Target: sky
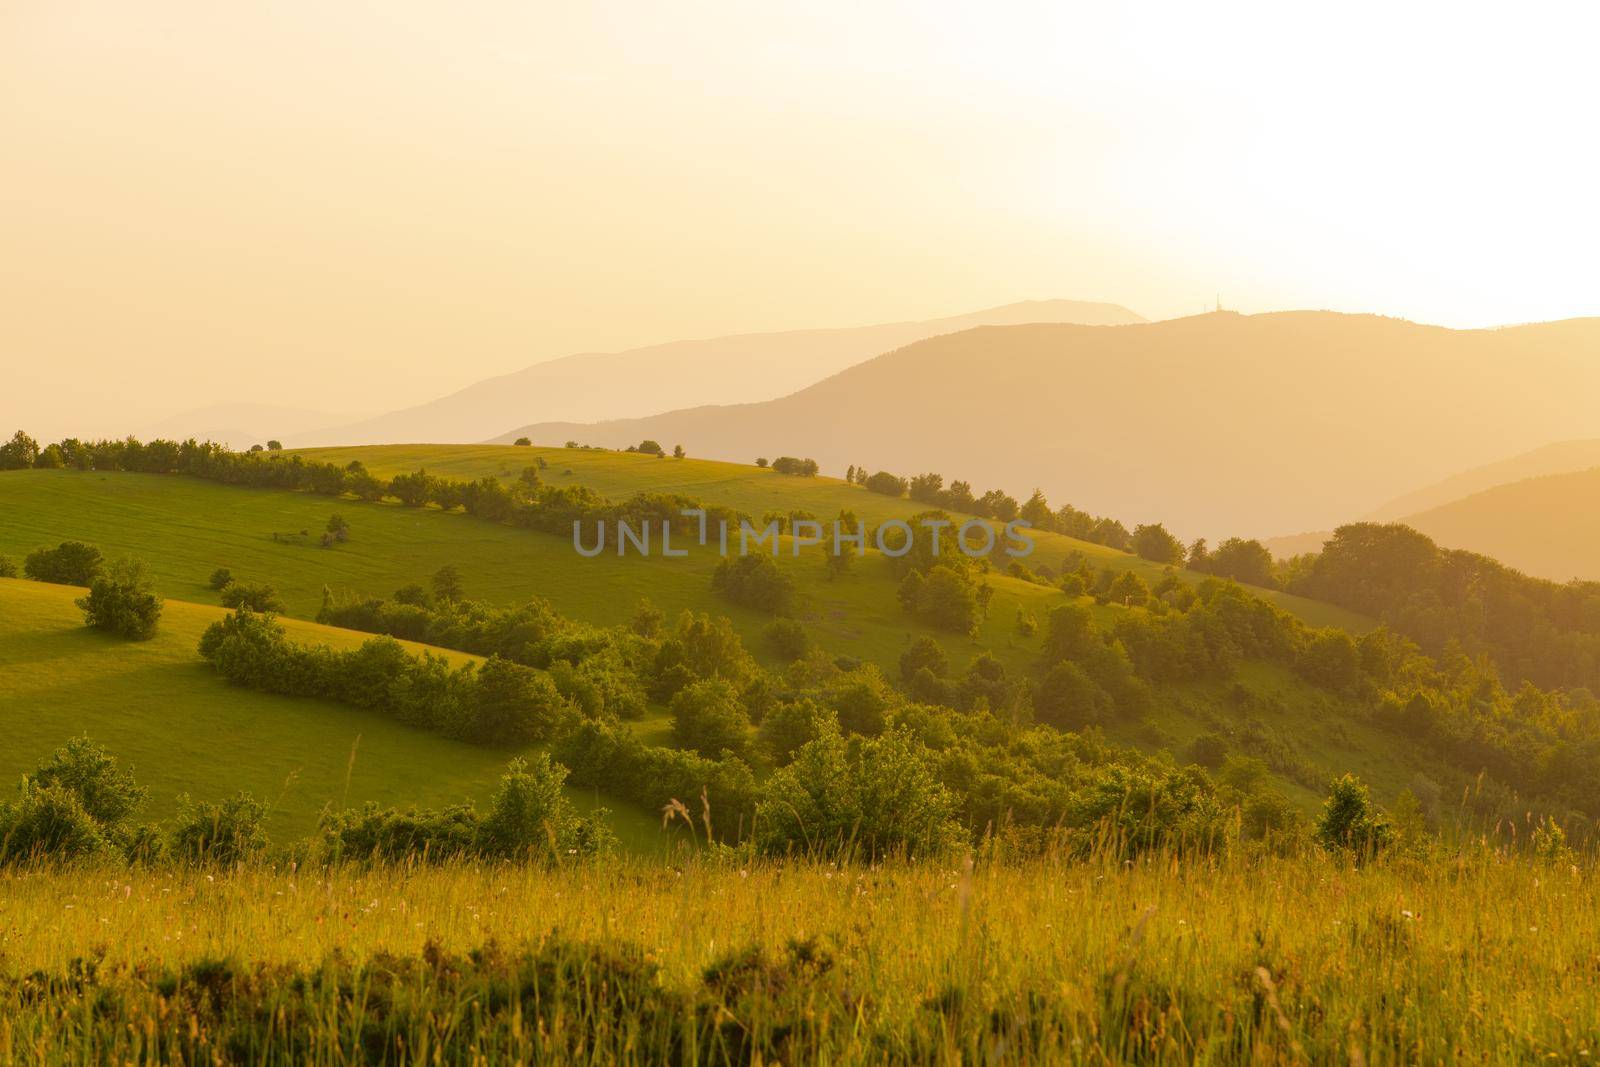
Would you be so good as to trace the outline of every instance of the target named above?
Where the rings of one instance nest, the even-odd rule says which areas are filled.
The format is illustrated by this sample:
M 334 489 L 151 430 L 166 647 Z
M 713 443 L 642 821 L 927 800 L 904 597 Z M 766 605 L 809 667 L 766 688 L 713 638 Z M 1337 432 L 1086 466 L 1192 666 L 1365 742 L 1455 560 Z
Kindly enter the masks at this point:
M 1600 18 L 1581 5 L 908 3 L 609 2 L 301 2 L 0 0 L 0 427 L 25 426 L 41 437 L 129 432 L 186 408 L 241 401 L 356 415 L 412 404 L 544 359 L 689 337 L 937 317 L 1028 298 L 1106 299 L 1154 318 L 1193 314 L 1214 303 L 1248 312 L 1307 307 L 1370 311 L 1463 328 L 1600 313 L 1600 151 L 1592 127 L 1600 79 L 1591 51 Z

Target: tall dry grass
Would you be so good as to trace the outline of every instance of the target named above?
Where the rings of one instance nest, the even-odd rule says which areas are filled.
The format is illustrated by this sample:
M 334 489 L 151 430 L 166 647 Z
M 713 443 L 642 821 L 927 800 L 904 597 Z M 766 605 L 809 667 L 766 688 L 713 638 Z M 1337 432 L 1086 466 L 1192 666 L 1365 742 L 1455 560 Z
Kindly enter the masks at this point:
M 743 866 L 691 859 L 678 866 L 635 860 L 554 870 L 478 866 L 312 870 L 34 870 L 0 875 L 0 1062 L 363 1062 L 1035 1062 L 1586 1062 L 1600 1054 L 1600 913 L 1590 866 L 1541 864 L 1484 850 L 1429 864 L 1400 860 L 1359 868 L 1323 854 L 1207 860 L 1153 854 L 1139 860 L 838 868 L 812 863 Z

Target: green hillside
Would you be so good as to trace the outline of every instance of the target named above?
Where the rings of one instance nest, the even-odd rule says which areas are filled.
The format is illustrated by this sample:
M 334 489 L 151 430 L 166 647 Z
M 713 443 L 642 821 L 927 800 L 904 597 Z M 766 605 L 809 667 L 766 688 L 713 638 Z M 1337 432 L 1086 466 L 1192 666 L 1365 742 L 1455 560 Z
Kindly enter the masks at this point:
M 758 517 L 769 511 L 806 510 L 827 521 L 846 509 L 870 524 L 927 511 L 927 506 L 869 491 L 833 477 L 791 477 L 747 464 L 688 458 L 681 460 L 617 451 L 497 445 L 434 445 L 345 447 L 296 450 L 308 460 L 345 464 L 358 460 L 379 478 L 425 469 L 433 475 L 456 478 L 495 477 L 510 481 L 541 458 L 548 464 L 540 474 L 548 482 L 586 485 L 608 498 L 623 499 L 637 492 L 678 493 L 711 503 L 732 507 Z M 1132 570 L 1153 585 L 1164 573 L 1164 567 L 1114 549 L 1051 532 L 1035 532 L 1036 550 L 1027 563 L 1057 565 L 1069 552 L 1078 551 L 1096 567 Z M 1371 628 L 1371 621 L 1341 608 L 1261 588 L 1257 593 L 1314 626 L 1335 625 L 1358 632 Z
M 70 537 L 97 543 L 108 556 L 133 553 L 149 563 L 164 594 L 189 600 L 216 600 L 205 579 L 218 566 L 279 588 L 292 615 L 313 616 L 326 586 L 384 595 L 449 563 L 461 568 L 469 595 L 503 604 L 543 595 L 564 615 L 611 625 L 629 618 L 642 597 L 673 613 L 684 608 L 729 616 L 760 658 L 768 616 L 736 607 L 709 591 L 716 555 L 700 551 L 685 559 L 579 558 L 566 538 L 495 525 L 454 513 L 222 485 L 181 476 L 25 470 L 0 475 L 0 552 L 13 556 Z M 38 737 L 12 757 L 21 771 L 65 734 L 83 728 L 146 766 L 167 743 L 125 719 L 124 681 L 105 678 L 97 689 L 62 689 L 59 679 L 42 684 L 27 665 L 48 657 L 53 642 L 125 660 L 165 653 L 164 668 L 198 689 L 184 706 L 229 708 L 246 749 L 280 755 L 250 762 L 254 778 L 226 778 L 275 798 L 289 772 L 304 764 L 278 815 L 283 828 L 308 826 L 321 805 L 342 794 L 344 767 L 355 732 L 364 734 L 350 799 L 439 802 L 490 790 L 505 756 L 417 734 L 374 717 L 370 730 L 352 726 L 360 714 L 330 707 L 298 711 L 319 725 L 317 731 L 262 725 L 265 714 L 296 703 L 227 689 L 193 655 L 199 632 L 219 609 L 172 603 L 162 637 L 148 647 L 109 644 L 82 630 L 68 590 L 10 581 L 10 599 L 41 603 L 48 609 L 31 627 L 37 647 L 14 646 L 0 675 L 13 690 L 31 685 L 40 704 L 63 710 L 32 725 Z M 1385 798 L 1395 795 L 1421 767 L 1443 770 L 1280 667 L 1244 663 L 1237 674 L 1247 693 L 1231 682 L 1198 683 L 1165 689 L 1145 722 L 1108 724 L 1111 740 L 1182 754 L 1193 739 L 1226 723 L 1275 764 L 1285 791 L 1303 808 L 1313 809 L 1328 776 L 1354 769 Z M 871 554 L 844 577 L 829 580 L 817 556 L 781 560 L 802 586 L 801 618 L 811 636 L 831 652 L 877 661 L 890 676 L 914 636 L 929 635 L 943 644 L 957 670 L 986 650 L 1023 678 L 1038 672 L 1042 637 L 1018 632 L 1018 610 L 1042 619 L 1067 599 L 1055 588 L 991 574 L 995 597 L 977 638 L 941 634 L 904 615 L 895 599 L 896 581 L 883 561 Z M 654 459 L 628 454 L 545 450 L 555 473 L 581 465 L 613 496 L 635 487 L 676 488 L 692 477 L 705 497 L 727 501 L 754 511 L 756 493 L 818 512 L 841 502 L 873 518 L 904 514 L 913 506 L 826 479 L 789 479 L 736 465 Z M 469 475 L 499 455 L 527 462 L 529 449 L 361 450 L 379 471 L 378 452 L 402 469 L 414 458 L 445 474 L 452 459 Z M 166 758 L 173 782 L 151 781 L 158 793 L 211 792 L 204 768 L 231 766 L 194 748 L 178 759 Z M 335 509 L 350 521 L 352 540 L 327 550 L 298 538 L 299 530 L 319 531 Z M 1158 574 L 1153 564 L 1086 544 L 1108 563 Z M 295 622 L 293 635 L 332 634 L 331 643 L 358 641 L 357 635 Z M 1083 544 L 1053 535 L 1040 539 L 1047 552 Z M 205 736 L 188 716 L 176 729 L 185 737 Z M 666 737 L 657 719 L 642 732 L 655 743 Z M 394 752 L 375 756 L 376 737 L 387 738 Z M 1094 609 L 1108 625 L 1121 608 Z M 109 658 L 79 669 L 99 676 Z M 1323 606 L 1284 598 L 1315 615 Z M 1327 617 L 1362 621 L 1329 608 Z
M 387 805 L 434 805 L 487 800 L 512 753 L 449 740 L 341 705 L 269 695 L 229 686 L 196 654 L 201 632 L 225 613 L 219 608 L 168 600 L 158 635 L 151 642 L 126 642 L 86 629 L 74 601 L 82 589 L 0 578 L 0 709 L 4 709 L 5 744 L 0 746 L 0 779 L 13 783 L 69 737 L 87 733 L 131 765 L 150 795 L 146 816 L 159 820 L 173 813 L 179 793 L 212 800 L 245 788 L 271 805 L 269 832 L 280 841 L 311 833 L 323 807 L 374 801 Z M 624 804 L 606 802 L 619 835 L 638 848 L 659 839 L 651 816 Z M 285 619 L 292 640 L 353 648 L 369 635 Z M 587 809 L 598 800 L 593 794 L 573 789 L 573 800 Z M 444 652 L 457 662 L 471 657 Z

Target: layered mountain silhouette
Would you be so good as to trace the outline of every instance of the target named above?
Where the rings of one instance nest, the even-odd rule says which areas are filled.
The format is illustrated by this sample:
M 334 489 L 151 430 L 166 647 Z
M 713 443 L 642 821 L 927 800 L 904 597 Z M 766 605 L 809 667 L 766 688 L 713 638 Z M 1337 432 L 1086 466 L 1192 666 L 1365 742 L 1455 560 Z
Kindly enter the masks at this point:
M 622 448 L 647 437 L 699 456 L 747 461 L 784 454 L 814 457 L 833 475 L 854 464 L 906 474 L 930 471 L 1023 495 L 1039 486 L 1051 499 L 1134 522 L 1160 520 L 1182 536 L 1267 535 L 1284 529 L 1327 529 L 1371 510 L 1373 502 L 1556 438 L 1600 434 L 1600 319 L 1580 319 L 1487 330 L 1454 330 L 1383 317 L 1307 311 L 1245 316 L 1227 311 L 1161 322 L 1116 326 L 1042 324 L 976 328 L 907 345 L 777 400 L 754 404 L 700 407 L 605 423 L 531 422 L 517 425 L 497 440 L 570 441 Z
M 540 421 L 587 421 L 644 415 L 690 405 L 743 403 L 783 396 L 852 365 L 912 342 L 981 325 L 1047 322 L 1114 324 L 1144 322 L 1140 316 L 1118 305 L 1063 300 L 1024 301 L 954 317 L 858 327 L 751 334 L 674 342 L 612 353 L 583 353 L 540 363 L 514 373 L 482 381 L 440 400 L 350 424 L 287 437 L 290 444 L 453 443 L 480 441 L 512 425 Z

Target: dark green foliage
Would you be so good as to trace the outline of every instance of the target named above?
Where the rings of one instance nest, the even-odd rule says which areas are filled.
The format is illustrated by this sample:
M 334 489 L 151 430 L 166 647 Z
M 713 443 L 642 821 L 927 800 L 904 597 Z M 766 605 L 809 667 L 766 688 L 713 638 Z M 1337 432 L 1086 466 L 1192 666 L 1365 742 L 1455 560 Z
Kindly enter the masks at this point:
M 819 466 L 814 459 L 803 459 L 787 456 L 781 456 L 771 462 L 771 469 L 776 473 L 795 476 L 808 477 L 815 476 L 819 470 Z
M 89 586 L 100 572 L 103 563 L 100 551 L 93 546 L 74 541 L 67 541 L 52 549 L 41 548 L 29 554 L 24 560 L 24 572 L 27 577 L 40 581 L 66 585 Z
M 567 768 L 552 762 L 548 753 L 538 753 L 530 761 L 519 758 L 511 762 L 478 829 L 476 844 L 479 854 L 506 859 L 551 861 L 571 855 L 594 855 L 612 849 L 614 840 L 605 828 L 603 810 L 581 819 L 561 789 L 568 776 Z
M 948 658 L 942 646 L 935 640 L 925 635 L 917 638 L 912 644 L 900 657 L 899 666 L 902 679 L 908 681 L 921 670 L 926 669 L 933 675 L 940 678 L 944 677 L 948 671 Z
M 933 775 L 923 746 L 908 733 L 895 731 L 874 739 L 847 740 L 834 730 L 802 747 L 791 764 L 776 771 L 761 789 L 756 816 L 756 846 L 766 854 L 841 855 L 870 859 L 883 856 L 936 857 L 953 850 L 965 838 L 956 819 L 956 799 Z
M 1207 733 L 1195 738 L 1189 746 L 1189 757 L 1195 763 L 1212 770 L 1220 768 L 1228 757 L 1228 744 L 1226 739 L 1215 733 Z
M 208 588 L 219 591 L 225 588 L 234 580 L 229 567 L 219 567 L 213 571 L 208 580 Z
M 134 831 L 132 821 L 147 793 L 136 784 L 131 774 L 119 768 L 116 759 L 85 736 L 69 741 L 21 781 L 18 801 L 0 804 L 0 862 L 36 859 L 72 860 L 127 846 Z
M 757 610 L 780 615 L 789 613 L 794 608 L 795 594 L 793 582 L 768 555 L 756 553 L 728 557 L 717 564 L 711 583 L 713 591 L 734 603 Z
M 1390 843 L 1393 831 L 1388 822 L 1373 806 L 1366 787 L 1350 774 L 1333 782 L 1316 829 L 1317 840 L 1327 849 L 1354 853 L 1358 858 L 1371 857 Z
M 1037 720 L 1063 730 L 1078 730 L 1107 722 L 1113 713 L 1114 703 L 1110 695 L 1076 663 L 1062 661 L 1050 668 L 1033 689 L 1034 714 Z
M 194 801 L 186 796 L 180 799 L 180 809 L 170 836 L 170 850 L 174 856 L 193 862 L 223 866 L 231 866 L 252 859 L 264 851 L 268 843 L 264 825 L 266 806 L 244 791 L 220 802 Z
M 893 497 L 904 496 L 909 488 L 907 480 L 885 471 L 878 471 L 867 478 L 863 484 L 870 491 Z
M 1204 542 L 1196 542 L 1197 550 L 1190 550 L 1189 569 L 1252 585 L 1271 588 L 1277 585 L 1273 560 L 1269 551 L 1259 541 L 1230 538 L 1222 542 L 1212 554 L 1205 551 Z
M 152 580 L 143 564 L 133 559 L 115 560 L 101 575 L 93 579 L 88 596 L 75 601 L 84 614 L 86 625 L 133 640 L 148 640 L 156 633 L 163 607 L 163 600 L 154 590 Z
M 677 693 L 670 704 L 674 744 L 712 758 L 720 758 L 725 751 L 741 756 L 747 754 L 750 742 L 750 717 L 741 702 L 739 692 L 732 683 L 722 678 L 710 678 L 687 686 Z
M 441 602 L 451 603 L 464 598 L 464 586 L 459 570 L 453 565 L 447 564 L 436 571 L 431 580 L 431 584 L 434 596 Z
M 16 578 L 18 575 L 18 569 L 14 561 L 5 555 L 0 555 L 0 578 Z
M 274 587 L 266 583 L 247 583 L 234 580 L 221 589 L 220 599 L 223 606 L 259 613 L 279 613 L 285 609 Z
M 404 722 L 482 744 L 511 745 L 548 740 L 565 726 L 574 711 L 549 674 L 493 657 L 477 668 L 469 664 L 456 668 L 428 653 L 414 657 L 389 637 L 374 638 L 350 653 L 292 644 L 285 639 L 283 629 L 268 617 L 241 610 L 206 629 L 199 651 L 230 682 L 251 688 L 297 696 L 322 697 L 385 714 Z
M 768 624 L 762 631 L 763 641 L 772 652 L 785 662 L 791 662 L 803 656 L 810 646 L 810 641 L 803 625 L 796 620 L 790 619 L 779 619 Z
M 35 466 L 40 454 L 37 441 L 19 429 L 10 440 L 0 445 L 0 470 L 11 470 L 26 469 Z
M 1133 532 L 1132 541 L 1134 550 L 1141 558 L 1162 564 L 1181 565 L 1185 558 L 1185 550 L 1182 544 L 1165 529 L 1163 525 L 1158 523 L 1138 525 Z
M 974 579 L 967 568 L 942 561 L 924 571 L 907 570 L 896 594 L 903 608 L 937 628 L 960 634 L 974 634 L 984 619 L 992 592 L 991 587 Z

